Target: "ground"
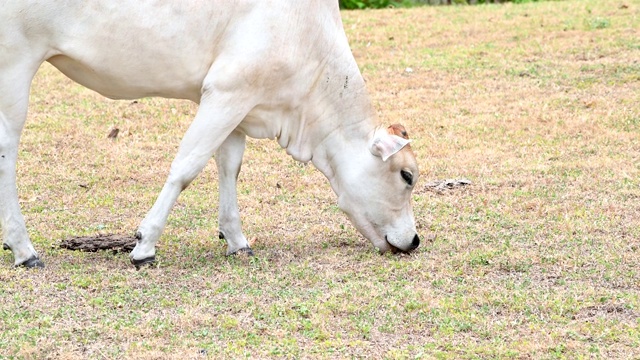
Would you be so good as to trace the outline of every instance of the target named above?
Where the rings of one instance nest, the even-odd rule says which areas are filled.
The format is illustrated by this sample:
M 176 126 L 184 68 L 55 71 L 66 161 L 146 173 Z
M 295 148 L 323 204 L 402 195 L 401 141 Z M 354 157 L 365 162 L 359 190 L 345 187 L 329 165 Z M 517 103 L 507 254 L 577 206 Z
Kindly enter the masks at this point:
M 22 140 L 18 169 L 20 199 L 32 240 L 48 267 L 43 271 L 12 268 L 10 252 L 0 253 L 0 358 L 188 359 L 209 358 L 518 358 L 640 358 L 640 35 L 640 1 L 569 0 L 518 5 L 461 6 L 343 12 L 344 26 L 379 115 L 385 123 L 403 123 L 408 130 L 423 173 L 413 196 L 418 231 L 426 238 L 432 238 L 411 255 L 379 255 L 339 211 L 328 183 L 312 165 L 297 164 L 271 141 L 250 141 L 239 183 L 239 199 L 245 231 L 254 241 L 255 257 L 224 257 L 226 244 L 217 238 L 217 176 L 213 162 L 181 196 L 159 243 L 158 268 L 133 269 L 126 253 L 69 251 L 57 247 L 65 238 L 103 233 L 132 234 L 160 190 L 180 139 L 196 110 L 189 102 L 145 98 L 136 102 L 107 100 L 67 80 L 50 66 L 43 66 L 34 82 L 28 122 Z M 430 181 L 469 178 L 470 185 L 435 191 Z M 107 137 L 114 127 L 120 130 L 116 138 Z

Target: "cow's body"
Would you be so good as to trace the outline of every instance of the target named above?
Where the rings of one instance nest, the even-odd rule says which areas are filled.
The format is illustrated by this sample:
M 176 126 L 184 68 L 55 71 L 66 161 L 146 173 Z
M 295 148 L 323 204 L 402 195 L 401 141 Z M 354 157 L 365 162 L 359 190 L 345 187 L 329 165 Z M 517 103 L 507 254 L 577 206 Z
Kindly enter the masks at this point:
M 200 104 L 197 115 L 182 141 L 168 178 L 155 204 L 140 225 L 137 245 L 131 255 L 133 263 L 138 265 L 154 259 L 156 243 L 165 225 L 170 210 L 178 196 L 215 154 L 220 176 L 220 231 L 229 242 L 228 254 L 249 247 L 240 227 L 235 186 L 247 135 L 256 138 L 275 138 L 297 161 L 312 161 L 329 179 L 339 198 L 339 203 L 362 233 L 381 251 L 396 248 L 406 251 L 417 247 L 418 242 L 409 200 L 411 188 L 418 174 L 416 162 L 405 140 L 379 129 L 357 66 L 351 54 L 341 23 L 336 1 L 212 1 L 146 0 L 127 2 L 84 0 L 52 1 L 24 0 L 10 1 L 0 6 L 0 174 L 0 214 L 4 245 L 13 251 L 16 265 L 37 266 L 41 264 L 27 234 L 18 203 L 15 181 L 15 166 L 19 138 L 26 116 L 30 83 L 39 66 L 47 60 L 73 80 L 110 98 L 129 99 L 152 96 L 188 99 Z M 403 186 L 408 171 L 414 179 Z

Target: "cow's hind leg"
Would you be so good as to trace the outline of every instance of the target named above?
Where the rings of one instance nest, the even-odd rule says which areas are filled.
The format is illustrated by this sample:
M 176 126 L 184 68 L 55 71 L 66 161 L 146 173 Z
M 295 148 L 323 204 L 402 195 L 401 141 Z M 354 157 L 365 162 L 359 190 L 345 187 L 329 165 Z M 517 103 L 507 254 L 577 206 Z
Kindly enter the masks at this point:
M 253 255 L 246 238 L 243 234 L 241 228 L 241 223 L 237 200 L 237 180 L 241 165 L 246 143 L 246 135 L 238 131 L 233 131 L 216 152 L 215 157 L 218 170 L 220 199 L 219 208 L 219 224 L 220 238 L 224 238 L 228 244 L 227 255 L 235 254 L 240 251 Z
M 155 203 L 140 225 L 136 236 L 138 240 L 136 246 L 130 255 L 131 261 L 138 268 L 143 265 L 155 261 L 155 246 L 166 224 L 168 216 L 179 195 L 201 171 L 219 147 L 255 105 L 252 91 L 245 88 L 239 88 L 229 87 L 229 81 L 219 86 L 214 79 L 210 81 L 205 80 L 204 90 L 198 111 L 194 120 L 190 126 L 180 144 L 178 152 L 171 166 L 170 173 Z M 220 69 L 216 71 L 211 70 L 213 74 L 223 74 L 229 76 L 229 69 Z
M 13 254 L 16 266 L 22 265 L 28 267 L 43 267 L 44 265 L 40 260 L 29 238 L 19 204 L 16 183 L 16 165 L 19 140 L 26 118 L 28 103 L 30 83 L 38 66 L 13 65 L 9 64 L 10 53 L 0 54 L 0 226 L 2 230 L 3 248 L 11 250 Z M 17 55 L 14 59 L 21 59 Z

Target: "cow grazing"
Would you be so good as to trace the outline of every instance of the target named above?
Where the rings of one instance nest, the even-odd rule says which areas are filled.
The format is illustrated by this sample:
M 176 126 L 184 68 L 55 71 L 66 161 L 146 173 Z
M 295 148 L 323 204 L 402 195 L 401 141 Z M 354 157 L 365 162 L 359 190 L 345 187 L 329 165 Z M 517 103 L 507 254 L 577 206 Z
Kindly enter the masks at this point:
M 142 221 L 136 234 L 138 241 L 129 257 L 137 267 L 155 260 L 155 246 L 166 224 L 168 215 L 179 195 L 201 171 L 212 156 L 216 159 L 220 182 L 219 230 L 228 243 L 227 254 L 251 250 L 242 231 L 237 202 L 236 183 L 242 160 L 246 137 L 275 139 L 297 161 L 312 162 L 328 179 L 338 198 L 338 204 L 358 229 L 380 251 L 411 251 L 419 246 L 410 199 L 412 190 L 418 178 L 418 166 L 404 128 L 398 125 L 387 127 L 379 125 L 344 32 L 336 0 L 210 0 L 141 0 L 137 1 L 55 0 L 4 1 L 0 8 L 0 191 L 0 216 L 4 247 L 12 251 L 16 266 L 43 267 L 28 236 L 19 205 L 16 184 L 16 164 L 19 140 L 26 118 L 30 84 L 39 66 L 46 60 L 74 81 L 112 99 L 132 99 L 155 96 L 190 100 L 199 104 L 197 114 L 182 140 L 166 181 L 154 205 Z

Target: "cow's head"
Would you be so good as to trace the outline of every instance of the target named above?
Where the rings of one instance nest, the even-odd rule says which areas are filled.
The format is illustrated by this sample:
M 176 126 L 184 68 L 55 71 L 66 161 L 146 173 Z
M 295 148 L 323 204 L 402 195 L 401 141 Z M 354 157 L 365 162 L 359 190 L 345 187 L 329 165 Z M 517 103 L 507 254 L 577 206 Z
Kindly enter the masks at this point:
M 338 194 L 338 206 L 345 212 L 360 232 L 374 244 L 381 252 L 392 251 L 410 252 L 419 246 L 420 240 L 416 232 L 411 202 L 411 194 L 419 175 L 416 159 L 411 149 L 407 133 L 403 126 L 397 124 L 386 128 L 377 128 L 370 138 L 367 151 L 360 152 L 356 165 L 344 170 L 341 180 L 343 187 Z

